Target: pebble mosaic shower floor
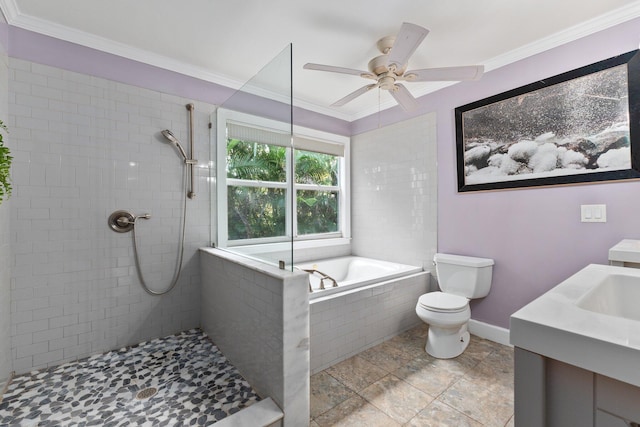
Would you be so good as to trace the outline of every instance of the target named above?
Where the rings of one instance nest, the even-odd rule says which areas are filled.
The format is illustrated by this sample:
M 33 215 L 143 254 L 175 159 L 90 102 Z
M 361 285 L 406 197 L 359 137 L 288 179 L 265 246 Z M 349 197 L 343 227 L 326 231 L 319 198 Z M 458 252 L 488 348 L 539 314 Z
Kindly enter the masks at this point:
M 165 426 L 210 425 L 260 400 L 257 394 L 202 331 L 191 330 L 179 334 L 154 340 L 42 371 L 36 371 L 14 378 L 0 403 L 0 426 Z

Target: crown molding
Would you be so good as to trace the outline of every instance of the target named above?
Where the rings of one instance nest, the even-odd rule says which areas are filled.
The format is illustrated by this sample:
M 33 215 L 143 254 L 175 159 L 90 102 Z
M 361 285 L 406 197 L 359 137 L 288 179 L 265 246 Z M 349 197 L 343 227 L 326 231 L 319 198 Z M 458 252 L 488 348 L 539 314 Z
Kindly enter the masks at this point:
M 490 59 L 485 64 L 485 70 L 490 71 L 557 47 L 590 35 L 633 19 L 640 17 L 640 0 L 633 3 L 614 10 L 610 12 L 561 31 Z
M 0 0 L 0 10 L 5 16 L 8 24 L 17 27 L 136 61 L 235 89 L 239 89 L 246 83 L 229 77 L 210 72 L 204 68 L 185 63 L 168 57 L 57 24 L 21 13 L 15 0 Z M 640 0 L 523 46 L 485 61 L 485 72 L 499 68 L 622 23 L 640 17 Z M 395 101 L 390 100 L 379 105 L 361 110 L 353 114 L 341 112 L 329 107 L 322 106 L 294 98 L 294 105 L 315 112 L 347 121 L 354 121 L 396 106 Z M 420 89 L 412 90 L 413 95 L 417 98 L 458 83 L 456 82 L 439 82 Z
M 0 11 L 4 12 L 7 19 L 8 24 L 27 30 L 122 57 L 217 84 L 236 90 L 241 88 L 247 83 L 211 72 L 201 67 L 197 67 L 171 58 L 81 31 L 28 15 L 22 14 L 14 0 L 0 0 Z M 331 108 L 321 106 L 302 100 L 294 99 L 294 106 L 332 117 L 347 121 L 353 120 L 353 116 L 342 112 L 338 112 Z M 255 87 L 252 92 L 257 95 L 283 102 L 289 102 L 285 97 L 265 91 L 260 91 Z
M 0 0 L 0 10 L 4 15 L 6 19 L 8 24 L 12 24 L 12 23 L 19 14 L 19 10 L 14 0 Z
M 0 7 L 5 14 L 9 25 L 90 48 L 179 73 L 235 89 L 241 88 L 245 82 L 210 72 L 204 68 L 191 65 L 174 59 L 102 37 L 94 35 L 62 25 L 31 16 L 22 14 L 14 0 L 0 0 Z
M 485 72 L 491 71 L 579 39 L 636 18 L 640 17 L 640 0 L 633 3 L 614 10 L 608 13 L 584 22 L 500 55 L 485 61 Z M 414 97 L 418 98 L 458 83 L 459 82 L 439 82 L 421 89 L 411 90 Z M 377 114 L 379 110 L 390 108 L 396 105 L 392 100 L 380 105 L 380 107 L 374 107 L 361 111 L 353 116 L 353 121 L 373 114 Z

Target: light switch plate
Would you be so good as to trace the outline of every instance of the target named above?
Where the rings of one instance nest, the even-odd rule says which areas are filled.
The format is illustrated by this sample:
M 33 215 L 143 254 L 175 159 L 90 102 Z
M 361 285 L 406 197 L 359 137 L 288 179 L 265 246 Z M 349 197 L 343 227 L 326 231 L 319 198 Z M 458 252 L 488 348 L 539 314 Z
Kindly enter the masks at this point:
M 602 204 L 597 205 L 581 205 L 581 222 L 606 222 L 606 205 Z

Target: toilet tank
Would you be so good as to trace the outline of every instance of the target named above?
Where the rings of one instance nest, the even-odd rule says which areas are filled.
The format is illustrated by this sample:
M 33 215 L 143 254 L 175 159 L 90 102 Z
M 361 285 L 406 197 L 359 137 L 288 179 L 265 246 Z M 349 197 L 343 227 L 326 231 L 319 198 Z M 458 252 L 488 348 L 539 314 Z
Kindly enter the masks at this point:
M 492 269 L 495 262 L 491 259 L 439 253 L 434 256 L 439 287 L 442 291 L 462 296 L 471 299 L 484 297 L 489 293 L 492 279 Z

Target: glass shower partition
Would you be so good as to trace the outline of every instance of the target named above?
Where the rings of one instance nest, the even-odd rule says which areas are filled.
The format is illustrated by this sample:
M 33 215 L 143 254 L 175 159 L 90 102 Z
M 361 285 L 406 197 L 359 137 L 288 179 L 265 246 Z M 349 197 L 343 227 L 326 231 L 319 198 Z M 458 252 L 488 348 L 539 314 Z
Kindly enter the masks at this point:
M 279 54 L 219 107 L 212 122 L 216 124 L 216 130 L 213 134 L 213 151 L 216 155 L 212 189 L 212 241 L 214 246 L 265 262 L 289 269 L 293 268 L 293 248 L 295 205 L 293 186 L 293 160 L 292 57 L 291 43 Z

